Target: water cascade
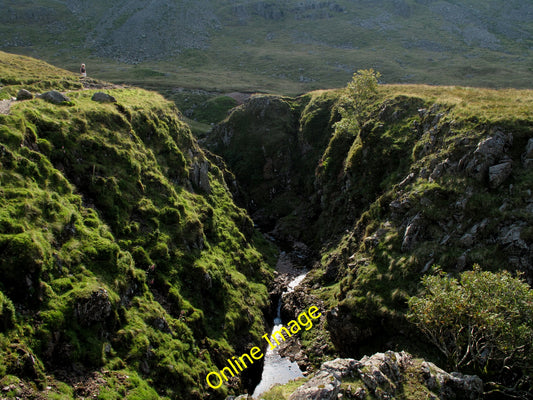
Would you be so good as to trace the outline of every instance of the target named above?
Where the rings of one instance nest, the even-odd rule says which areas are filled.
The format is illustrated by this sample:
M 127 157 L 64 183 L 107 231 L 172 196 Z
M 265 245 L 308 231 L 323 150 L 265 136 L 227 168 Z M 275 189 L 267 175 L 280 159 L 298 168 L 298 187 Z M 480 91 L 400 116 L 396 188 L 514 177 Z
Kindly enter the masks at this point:
M 303 377 L 303 374 L 296 362 L 292 362 L 289 358 L 280 356 L 278 352 L 278 347 L 272 349 L 268 347 L 265 354 L 263 371 L 260 382 L 255 389 L 252 397 L 256 399 L 263 393 L 267 391 L 276 384 L 283 384 L 298 378 Z M 282 325 L 281 317 L 282 295 L 279 300 L 277 308 L 277 314 L 274 320 L 274 326 L 271 335 L 276 331 L 280 329 Z M 293 279 L 288 285 L 285 293 L 291 293 L 303 280 L 308 272 L 304 272 Z

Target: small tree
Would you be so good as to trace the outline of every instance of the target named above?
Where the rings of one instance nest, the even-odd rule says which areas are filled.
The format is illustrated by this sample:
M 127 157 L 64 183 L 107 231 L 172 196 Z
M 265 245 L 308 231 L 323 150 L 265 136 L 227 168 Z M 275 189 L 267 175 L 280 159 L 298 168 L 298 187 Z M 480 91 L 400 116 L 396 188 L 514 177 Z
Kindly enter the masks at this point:
M 382 75 L 372 69 L 367 70 L 358 70 L 353 76 L 352 81 L 348 83 L 347 88 L 348 93 L 354 103 L 354 107 L 357 114 L 361 113 L 366 105 L 372 100 L 377 93 L 378 89 L 378 80 Z
M 520 371 L 525 378 L 533 372 L 533 292 L 527 283 L 505 271 L 496 273 L 481 271 L 478 265 L 472 270 L 461 274 L 459 280 L 441 274 L 436 276 L 427 276 L 422 279 L 424 293 L 418 297 L 412 297 L 409 301 L 410 313 L 408 317 L 447 358 L 451 366 L 458 369 L 467 367 L 488 376 L 503 377 L 506 371 Z
M 378 91 L 378 80 L 381 74 L 371 69 L 366 70 L 359 70 L 353 75 L 352 79 L 347 86 L 345 95 L 341 97 L 337 107 L 342 119 L 335 124 L 336 133 L 340 133 L 344 132 L 354 135 L 358 128 L 363 117 L 363 113 L 365 109 L 374 98 Z

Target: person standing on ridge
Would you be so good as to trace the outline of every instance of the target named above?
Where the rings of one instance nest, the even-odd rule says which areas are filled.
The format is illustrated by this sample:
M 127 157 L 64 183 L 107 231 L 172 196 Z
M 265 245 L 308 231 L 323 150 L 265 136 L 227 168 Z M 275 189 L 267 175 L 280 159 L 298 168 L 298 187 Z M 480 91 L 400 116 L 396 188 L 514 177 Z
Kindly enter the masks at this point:
M 86 77 L 87 75 L 86 71 L 86 67 L 85 64 L 81 64 L 80 73 L 82 77 Z

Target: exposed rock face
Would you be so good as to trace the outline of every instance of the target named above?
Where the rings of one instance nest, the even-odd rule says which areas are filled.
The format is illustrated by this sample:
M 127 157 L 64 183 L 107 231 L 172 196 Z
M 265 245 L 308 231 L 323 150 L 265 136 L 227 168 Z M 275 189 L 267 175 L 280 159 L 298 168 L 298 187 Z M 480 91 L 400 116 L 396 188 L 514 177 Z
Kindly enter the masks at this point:
M 54 90 L 43 93 L 39 96 L 38 97 L 54 104 L 61 104 L 61 103 L 70 101 L 70 99 L 66 96 L 59 92 Z
M 25 89 L 20 89 L 18 93 L 17 94 L 17 98 L 16 96 L 17 101 L 28 100 L 34 99 L 33 98 L 33 94 L 27 90 Z
M 489 169 L 503 159 L 507 157 L 506 153 L 514 141 L 511 133 L 505 133 L 497 130 L 492 136 L 481 141 L 472 155 L 468 154 L 461 161 L 459 166 L 463 165 L 467 174 L 481 181 L 485 179 L 489 173 Z M 505 173 L 501 173 L 503 167 L 499 167 L 494 174 L 498 176 L 505 176 Z M 505 170 L 510 167 L 505 166 Z M 496 180 L 499 181 L 501 177 Z
M 226 123 L 216 126 L 209 140 L 208 147 L 216 153 L 226 157 L 240 184 L 248 194 L 246 206 L 251 212 L 255 222 L 277 239 L 287 242 L 303 241 L 301 235 L 310 227 L 305 220 L 308 210 L 302 210 L 295 219 L 291 212 L 298 206 L 306 207 L 308 198 L 310 194 L 303 185 L 309 172 L 313 171 L 319 158 L 317 142 L 324 143 L 329 135 L 329 109 L 334 101 L 328 96 L 319 97 L 309 104 L 309 99 L 302 99 L 302 103 L 297 106 L 286 98 L 274 96 L 252 96 L 246 103 L 234 109 Z M 305 118 L 295 110 L 306 108 L 315 119 Z M 309 129 L 304 129 L 305 124 L 313 127 L 313 134 L 308 136 Z M 282 221 L 286 217 L 291 220 Z
M 512 170 L 512 161 L 507 161 L 493 166 L 489 167 L 489 184 L 491 188 L 496 188 L 500 186 L 511 174 Z
M 105 103 L 110 102 L 114 103 L 118 101 L 112 96 L 106 93 L 102 92 L 97 92 L 92 96 L 91 100 L 98 102 Z
M 210 165 L 208 161 L 198 161 L 193 164 L 191 171 L 191 180 L 197 187 L 201 188 L 204 192 L 209 193 L 211 192 L 211 188 L 208 175 L 209 169 L 209 165 Z
M 422 228 L 422 223 L 421 218 L 418 213 L 409 223 L 406 228 L 405 231 L 401 249 L 405 251 L 411 250 L 416 244 L 416 240 L 419 233 Z
M 527 168 L 533 166 L 533 138 L 530 138 L 527 144 L 525 153 L 522 156 L 523 165 Z
M 296 390 L 289 398 L 289 400 L 295 400 L 314 399 L 319 400 L 336 399 L 340 389 L 341 382 L 334 374 L 328 371 L 322 370 L 314 375 L 310 380 Z
M 109 298 L 108 292 L 105 289 L 101 288 L 91 293 L 90 297 L 79 299 L 75 306 L 75 315 L 81 326 L 90 326 L 96 323 L 101 323 L 106 321 L 106 320 L 111 314 L 113 306 Z
M 291 394 L 289 400 L 302 400 L 311 399 L 322 400 L 337 399 L 342 397 L 364 399 L 369 395 L 373 398 L 384 399 L 392 399 L 400 393 L 406 383 L 412 385 L 415 391 L 426 398 L 455 399 L 476 399 L 481 398 L 483 391 L 483 382 L 477 376 L 463 375 L 455 372 L 450 374 L 431 363 L 422 360 L 414 359 L 409 353 L 388 351 L 384 353 L 377 353 L 370 357 L 366 356 L 358 361 L 351 359 L 337 359 L 323 363 L 319 371 L 313 375 L 311 379 Z M 342 381 L 349 377 L 350 384 L 342 387 Z M 417 398 L 414 392 L 412 398 Z

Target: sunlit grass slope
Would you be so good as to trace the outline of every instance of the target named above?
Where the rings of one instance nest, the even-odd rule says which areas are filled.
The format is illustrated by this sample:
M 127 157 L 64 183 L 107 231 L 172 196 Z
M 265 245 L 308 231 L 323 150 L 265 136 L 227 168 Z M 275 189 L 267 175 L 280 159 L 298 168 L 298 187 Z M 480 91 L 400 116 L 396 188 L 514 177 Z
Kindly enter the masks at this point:
M 37 99 L 12 104 L 10 115 L 0 115 L 0 370 L 3 386 L 21 380 L 36 390 L 51 386 L 55 398 L 71 398 L 74 389 L 68 385 L 70 372 L 87 376 L 97 372 L 101 377 L 101 399 L 138 399 L 159 398 L 205 399 L 209 392 L 205 379 L 206 374 L 222 365 L 228 357 L 259 343 L 265 328 L 262 315 L 269 299 L 265 285 L 271 274 L 257 246 L 265 246 L 245 211 L 235 206 L 219 166 L 212 163 L 198 145 L 173 104 L 157 94 L 139 89 L 108 90 L 118 103 L 103 104 L 92 101 L 93 90 L 75 90 L 66 93 L 72 101 L 59 106 Z M 4 94 L 24 86 L 30 90 L 80 88 L 78 77 L 43 63 L 0 53 L 0 64 Z M 224 399 L 227 385 L 209 396 Z

